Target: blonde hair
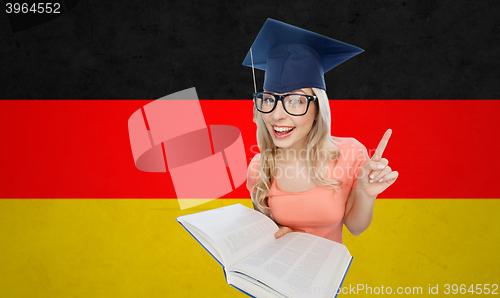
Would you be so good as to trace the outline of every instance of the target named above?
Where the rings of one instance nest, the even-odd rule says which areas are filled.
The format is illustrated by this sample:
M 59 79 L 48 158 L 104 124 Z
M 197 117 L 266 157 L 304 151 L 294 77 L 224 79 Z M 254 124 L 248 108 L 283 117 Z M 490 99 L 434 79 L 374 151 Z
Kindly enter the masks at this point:
M 326 177 L 326 169 L 320 169 L 320 159 L 333 160 L 338 160 L 341 151 L 334 144 L 335 140 L 331 136 L 331 120 L 330 109 L 327 95 L 324 90 L 316 88 L 311 88 L 318 99 L 318 112 L 312 127 L 307 137 L 306 159 L 309 170 L 313 180 L 319 185 L 326 188 L 335 189 L 341 187 L 341 181 L 330 179 Z M 276 168 L 276 147 L 268 130 L 260 112 L 258 112 L 254 105 L 254 120 L 257 125 L 257 141 L 260 152 L 260 158 L 259 167 L 255 177 L 248 177 L 255 180 L 259 176 L 259 180 L 254 185 L 250 192 L 253 204 L 258 210 L 266 215 L 270 215 L 269 207 L 267 203 L 267 196 L 274 179 L 273 174 Z

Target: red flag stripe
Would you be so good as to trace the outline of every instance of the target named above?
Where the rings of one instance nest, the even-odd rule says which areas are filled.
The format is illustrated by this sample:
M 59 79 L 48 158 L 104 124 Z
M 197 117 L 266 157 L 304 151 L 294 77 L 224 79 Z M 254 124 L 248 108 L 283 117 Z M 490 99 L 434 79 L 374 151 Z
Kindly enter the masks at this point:
M 0 134 L 1 140 L 0 153 L 2 158 L 0 198 L 175 198 L 175 192 L 168 173 L 146 173 L 135 169 L 128 137 L 127 123 L 129 115 L 150 101 L 137 100 L 8 100 L 0 102 Z M 383 155 L 390 160 L 390 166 L 400 173 L 397 183 L 382 194 L 380 198 L 500 198 L 500 191 L 494 186 L 495 174 L 494 168 L 500 164 L 498 153 L 500 149 L 499 130 L 497 120 L 500 109 L 500 101 L 492 100 L 331 100 L 332 122 L 332 135 L 344 137 L 354 137 L 360 141 L 373 153 L 385 130 L 391 128 L 394 132 Z M 220 124 L 233 125 L 241 130 L 248 160 L 257 152 L 255 132 L 255 125 L 252 121 L 252 100 L 202 100 L 201 104 L 207 125 Z M 230 198 L 248 198 L 248 190 L 242 185 L 224 197 Z

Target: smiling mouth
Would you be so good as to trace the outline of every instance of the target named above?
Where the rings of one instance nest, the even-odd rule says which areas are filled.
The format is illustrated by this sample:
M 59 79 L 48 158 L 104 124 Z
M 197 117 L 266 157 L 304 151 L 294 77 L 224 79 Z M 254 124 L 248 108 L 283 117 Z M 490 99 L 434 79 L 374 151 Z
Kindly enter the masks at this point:
M 289 135 L 294 131 L 295 127 L 279 127 L 272 125 L 272 126 L 275 136 L 280 137 L 284 137 Z

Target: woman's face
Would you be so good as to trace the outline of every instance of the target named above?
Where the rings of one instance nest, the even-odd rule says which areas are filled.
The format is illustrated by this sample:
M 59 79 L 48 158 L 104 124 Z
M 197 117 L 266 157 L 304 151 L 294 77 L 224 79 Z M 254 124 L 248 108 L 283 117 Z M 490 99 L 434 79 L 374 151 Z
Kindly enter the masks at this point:
M 270 113 L 261 113 L 263 119 L 275 145 L 280 148 L 287 149 L 294 149 L 299 150 L 305 148 L 306 144 L 307 136 L 311 129 L 317 113 L 317 103 L 312 101 L 306 114 L 301 116 L 293 116 L 287 113 L 284 109 L 281 101 L 277 103 L 277 104 L 275 109 Z M 287 93 L 313 95 L 315 94 L 311 88 L 301 88 Z M 281 95 L 286 93 L 274 93 Z

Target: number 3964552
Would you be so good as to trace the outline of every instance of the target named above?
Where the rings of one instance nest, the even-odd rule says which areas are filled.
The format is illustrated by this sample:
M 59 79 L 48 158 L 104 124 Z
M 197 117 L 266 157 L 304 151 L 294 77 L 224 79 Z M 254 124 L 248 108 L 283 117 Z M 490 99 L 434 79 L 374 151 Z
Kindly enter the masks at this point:
M 60 13 L 61 4 L 56 2 L 57 3 L 6 3 L 6 13 L 25 13 L 23 14 L 32 13 L 37 13 L 41 14 L 46 13 Z

